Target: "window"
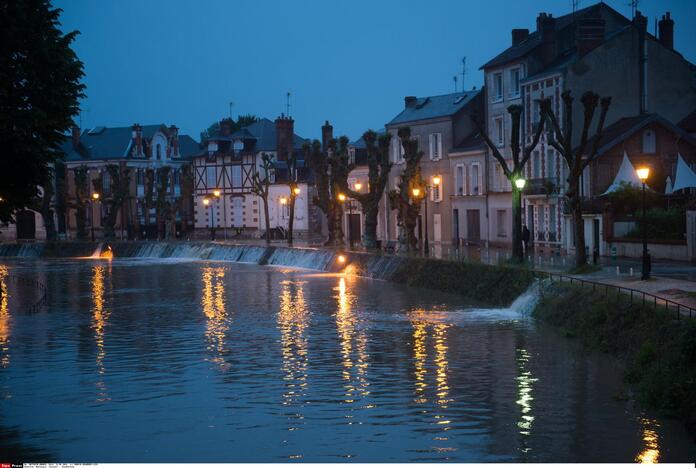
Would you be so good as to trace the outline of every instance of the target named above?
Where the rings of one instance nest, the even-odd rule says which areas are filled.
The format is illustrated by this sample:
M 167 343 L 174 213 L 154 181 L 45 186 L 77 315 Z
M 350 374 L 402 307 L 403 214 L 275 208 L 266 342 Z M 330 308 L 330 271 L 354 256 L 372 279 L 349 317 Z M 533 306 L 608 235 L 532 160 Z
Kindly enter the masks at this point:
M 493 118 L 494 127 L 495 131 L 495 139 L 496 145 L 500 147 L 504 145 L 504 125 L 502 116 L 498 116 Z
M 463 165 L 460 164 L 456 166 L 455 175 L 455 194 L 460 196 L 465 194 L 464 179 L 464 173 L 465 173 Z
M 441 159 L 442 149 L 442 142 L 441 133 L 434 133 L 429 135 L 429 139 L 430 159 L 433 160 L 437 160 Z
M 235 166 L 232 166 L 232 187 L 237 188 L 242 186 L 242 170 L 241 166 L 237 165 L 233 165 Z
M 397 163 L 403 162 L 404 149 L 399 138 L 397 137 L 396 137 L 392 139 L 393 143 L 393 160 L 396 164 Z
M 643 153 L 656 153 L 656 145 L 655 132 L 651 129 L 646 129 L 643 133 Z
M 497 237 L 507 237 L 506 226 L 506 210 L 502 209 L 498 209 L 496 214 L 497 226 Z
M 503 189 L 503 180 L 504 176 L 502 166 L 498 163 L 496 163 L 494 171 L 494 186 L 497 190 L 502 191 Z
M 206 184 L 208 188 L 212 188 L 216 186 L 217 182 L 216 177 L 216 168 L 214 167 L 207 167 L 206 178 Z
M 145 178 L 144 171 L 142 170 L 137 170 L 136 177 L 137 185 L 144 185 Z
M 520 94 L 520 68 L 516 68 L 511 70 L 510 71 L 510 97 L 518 97 Z
M 102 174 L 102 190 L 104 194 L 109 194 L 110 192 L 111 184 L 110 179 L 110 175 L 108 171 L 104 171 Z
M 349 158 L 349 162 L 350 164 L 354 164 L 355 162 L 355 149 L 354 147 L 350 147 L 348 150 Z
M 433 184 L 431 191 L 431 200 L 434 202 L 440 202 L 442 201 L 442 197 L 443 185 L 444 181 L 440 175 L 436 176 L 440 178 L 440 182 L 437 186 Z
M 469 186 L 469 191 L 470 195 L 480 195 L 481 193 L 479 184 L 480 176 L 479 178 L 480 165 L 477 163 L 472 163 L 469 173 L 470 177 Z
M 549 225 L 548 229 L 549 233 L 556 233 L 556 206 L 555 204 L 551 204 L 550 206 L 549 204 Z
M 156 146 L 156 159 L 159 160 L 161 159 L 161 146 L 162 145 L 158 144 Z
M 532 178 L 537 179 L 541 177 L 541 162 L 540 153 L 538 150 L 534 150 L 536 151 L 533 151 L 532 159 L 533 163 L 533 171 Z
M 555 180 L 557 176 L 556 171 L 556 155 L 552 149 L 547 149 L 547 154 L 546 169 L 545 167 L 546 173 L 546 177 Z
M 493 74 L 493 101 L 499 101 L 503 99 L 503 76 L 501 72 Z

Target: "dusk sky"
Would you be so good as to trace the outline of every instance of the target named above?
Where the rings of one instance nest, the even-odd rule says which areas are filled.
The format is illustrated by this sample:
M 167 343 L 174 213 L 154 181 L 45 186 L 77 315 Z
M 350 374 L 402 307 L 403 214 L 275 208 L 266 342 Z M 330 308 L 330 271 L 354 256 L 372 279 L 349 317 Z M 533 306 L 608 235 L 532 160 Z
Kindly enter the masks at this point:
M 461 73 L 462 56 L 467 58 L 466 88 L 482 86 L 481 65 L 511 44 L 511 28 L 535 28 L 535 18 L 541 10 L 558 16 L 571 12 L 571 0 L 403 1 L 184 1 L 180 0 L 114 1 L 64 0 L 53 3 L 64 10 L 61 20 L 65 31 L 81 31 L 73 47 L 85 65 L 86 98 L 83 103 L 82 127 L 101 125 L 110 127 L 160 123 L 175 124 L 198 141 L 200 131 L 230 113 L 229 102 L 233 101 L 232 115 L 253 114 L 273 120 L 285 110 L 287 90 L 291 92 L 291 114 L 295 120 L 295 132 L 306 138 L 318 138 L 323 121 L 330 120 L 337 134 L 346 134 L 353 140 L 369 128 L 379 129 L 402 109 L 404 95 L 424 96 L 454 92 L 453 75 Z M 696 62 L 696 11 L 693 0 L 642 0 L 638 8 L 649 18 L 649 31 L 653 33 L 655 18 L 670 10 L 675 21 L 675 46 L 690 62 Z M 606 3 L 630 18 L 630 0 L 613 0 Z M 579 9 L 595 2 L 580 0 Z

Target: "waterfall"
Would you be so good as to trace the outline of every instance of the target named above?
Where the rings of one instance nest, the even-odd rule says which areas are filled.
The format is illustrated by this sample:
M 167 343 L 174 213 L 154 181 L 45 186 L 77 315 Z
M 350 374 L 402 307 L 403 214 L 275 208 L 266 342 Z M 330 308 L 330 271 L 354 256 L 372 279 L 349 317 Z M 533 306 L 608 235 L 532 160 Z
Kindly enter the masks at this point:
M 32 243 L 30 244 L 0 244 L 0 257 L 40 257 L 44 249 L 44 244 Z
M 91 258 L 101 258 L 102 251 L 103 247 L 103 243 L 99 243 L 94 251 L 90 257 Z
M 540 285 L 538 281 L 534 281 L 508 308 L 491 308 L 487 309 L 479 308 L 475 308 L 458 311 L 456 318 L 456 322 L 480 322 L 501 321 L 499 322 L 522 320 L 530 318 L 531 314 L 538 303 L 540 298 Z

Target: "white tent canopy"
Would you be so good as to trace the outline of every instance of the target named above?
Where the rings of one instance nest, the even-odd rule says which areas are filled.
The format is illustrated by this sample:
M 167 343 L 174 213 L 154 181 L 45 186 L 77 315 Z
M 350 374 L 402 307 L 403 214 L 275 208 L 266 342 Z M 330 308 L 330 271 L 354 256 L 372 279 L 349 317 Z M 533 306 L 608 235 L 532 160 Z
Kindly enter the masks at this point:
M 682 189 L 689 188 L 696 188 L 696 173 L 686 164 L 681 155 L 682 154 L 678 154 L 678 160 L 675 181 L 671 191 L 675 192 Z
M 673 186 L 672 181 L 670 176 L 668 176 L 666 180 L 665 193 L 667 195 L 671 195 L 673 192 Z
M 622 183 L 638 186 L 636 187 L 641 187 L 642 183 L 639 178 L 634 167 L 630 161 L 626 152 L 624 150 L 623 160 L 618 172 L 613 182 L 609 187 L 602 195 L 606 195 L 621 189 Z

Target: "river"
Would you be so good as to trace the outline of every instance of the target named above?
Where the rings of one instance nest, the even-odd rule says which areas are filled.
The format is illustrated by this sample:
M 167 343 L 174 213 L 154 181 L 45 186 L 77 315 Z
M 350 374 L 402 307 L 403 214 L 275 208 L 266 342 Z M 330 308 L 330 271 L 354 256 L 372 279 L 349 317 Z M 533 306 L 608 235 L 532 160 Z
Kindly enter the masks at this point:
M 401 462 L 405 461 L 570 462 L 694 461 L 694 443 L 679 423 L 653 418 L 626 399 L 617 362 L 606 356 L 594 354 L 517 310 L 485 310 L 459 297 L 341 274 L 225 262 L 139 258 L 108 261 L 89 259 L 0 259 L 0 341 L 0 457 L 16 461 L 126 462 L 321 461 Z M 31 278 L 46 285 L 49 305 L 33 313 L 27 307 L 37 292 L 9 281 L 14 277 Z

